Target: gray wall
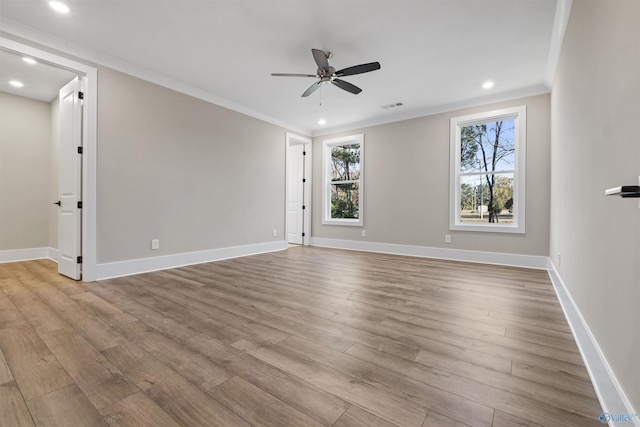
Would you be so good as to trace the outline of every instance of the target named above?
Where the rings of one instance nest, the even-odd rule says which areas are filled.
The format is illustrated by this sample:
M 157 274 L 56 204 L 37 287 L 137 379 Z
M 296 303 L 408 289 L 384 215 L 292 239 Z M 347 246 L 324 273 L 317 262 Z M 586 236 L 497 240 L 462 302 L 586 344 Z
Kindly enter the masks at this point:
M 99 68 L 98 85 L 97 259 L 101 263 L 284 240 L 285 176 L 285 129 L 106 68 Z M 150 239 L 160 239 L 160 250 L 150 250 Z M 277 230 L 277 237 L 272 237 L 272 228 Z
M 550 244 L 550 256 L 618 379 L 636 410 L 640 410 L 640 309 L 640 213 L 637 200 L 603 196 L 605 189 L 625 184 L 637 184 L 640 171 L 640 27 L 640 1 L 607 1 L 574 1 L 552 93 L 551 109 L 552 113 L 552 206 Z
M 51 142 L 50 104 L 0 92 L 0 250 L 39 248 L 50 246 L 49 235 L 49 217 L 53 201 L 50 192 L 51 169 L 50 164 Z
M 549 142 L 550 135 L 549 110 L 549 95 L 542 95 L 440 114 L 314 138 L 313 201 L 312 233 L 314 237 L 368 241 L 375 242 L 530 255 L 547 256 L 549 245 Z M 526 235 L 449 231 L 449 134 L 450 118 L 459 116 L 520 105 L 527 105 L 527 142 Z M 364 132 L 365 137 L 364 192 L 364 228 L 368 236 L 362 239 L 360 227 L 322 225 L 322 141 L 333 137 Z M 443 243 L 445 234 L 452 234 L 452 244 Z

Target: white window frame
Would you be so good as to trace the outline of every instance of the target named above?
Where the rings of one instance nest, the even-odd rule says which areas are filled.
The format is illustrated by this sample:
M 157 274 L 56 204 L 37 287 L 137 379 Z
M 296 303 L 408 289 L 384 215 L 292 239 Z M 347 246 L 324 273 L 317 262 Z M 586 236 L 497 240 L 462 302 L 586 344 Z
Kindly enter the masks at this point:
M 323 141 L 323 198 L 322 202 L 323 210 L 322 224 L 329 225 L 363 226 L 364 174 L 364 134 L 357 134 L 348 136 L 329 139 Z M 359 162 L 360 172 L 359 179 L 352 182 L 358 182 L 359 193 L 358 196 L 358 219 L 346 218 L 331 218 L 331 173 L 330 169 L 331 149 L 337 146 L 352 145 L 354 144 L 360 144 L 360 164 Z
M 450 181 L 450 230 L 508 233 L 525 233 L 526 145 L 526 106 L 519 106 L 510 108 L 451 118 L 450 123 L 450 168 L 451 172 Z M 463 127 L 470 125 L 514 119 L 514 128 L 515 146 L 514 157 L 515 161 L 514 168 L 514 182 L 513 197 L 514 215 L 512 224 L 491 223 L 493 224 L 463 223 L 460 219 L 460 181 L 461 131 Z

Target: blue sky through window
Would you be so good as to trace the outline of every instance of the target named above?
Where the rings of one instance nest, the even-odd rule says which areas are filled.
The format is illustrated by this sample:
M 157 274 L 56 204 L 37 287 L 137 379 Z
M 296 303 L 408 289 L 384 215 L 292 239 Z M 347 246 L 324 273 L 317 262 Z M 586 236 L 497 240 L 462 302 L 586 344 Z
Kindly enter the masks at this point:
M 515 158 L 515 119 L 509 119 L 498 122 L 494 121 L 465 126 L 461 128 L 462 143 L 461 148 L 461 171 L 465 173 L 492 171 L 509 171 L 514 170 Z

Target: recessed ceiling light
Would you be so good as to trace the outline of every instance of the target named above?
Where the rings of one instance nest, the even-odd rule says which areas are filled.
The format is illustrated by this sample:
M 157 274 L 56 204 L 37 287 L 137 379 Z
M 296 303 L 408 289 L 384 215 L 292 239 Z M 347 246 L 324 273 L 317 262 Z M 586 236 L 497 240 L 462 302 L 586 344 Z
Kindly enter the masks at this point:
M 37 63 L 37 61 L 32 58 L 28 57 L 22 57 L 23 61 L 27 63 L 32 65 Z
M 481 85 L 485 89 L 489 89 L 493 87 L 494 86 L 494 82 L 492 81 L 487 81 Z
M 16 80 L 11 80 L 9 83 L 13 86 L 17 88 L 23 87 L 25 85 L 21 82 Z
M 54 10 L 60 13 L 67 13 L 70 11 L 69 7 L 65 4 L 61 2 L 55 1 L 50 1 L 49 4 Z
M 318 122 L 318 124 L 323 125 L 327 124 L 326 123 L 326 120 L 324 119 L 320 119 Z

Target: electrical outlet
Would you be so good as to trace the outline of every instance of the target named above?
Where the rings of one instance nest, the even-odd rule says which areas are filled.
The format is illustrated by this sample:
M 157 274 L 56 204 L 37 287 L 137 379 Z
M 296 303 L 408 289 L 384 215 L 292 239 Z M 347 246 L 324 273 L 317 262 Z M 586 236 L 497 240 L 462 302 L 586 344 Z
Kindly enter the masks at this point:
M 366 236 L 366 230 L 363 229 L 361 232 L 361 237 L 365 238 Z
M 159 249 L 159 239 L 154 239 L 152 240 L 151 241 L 151 248 L 152 250 L 156 250 Z
M 445 243 L 450 243 L 452 242 L 452 238 L 450 234 L 446 234 L 448 235 L 445 235 Z
M 277 237 L 277 229 L 273 229 L 272 232 L 272 237 Z

